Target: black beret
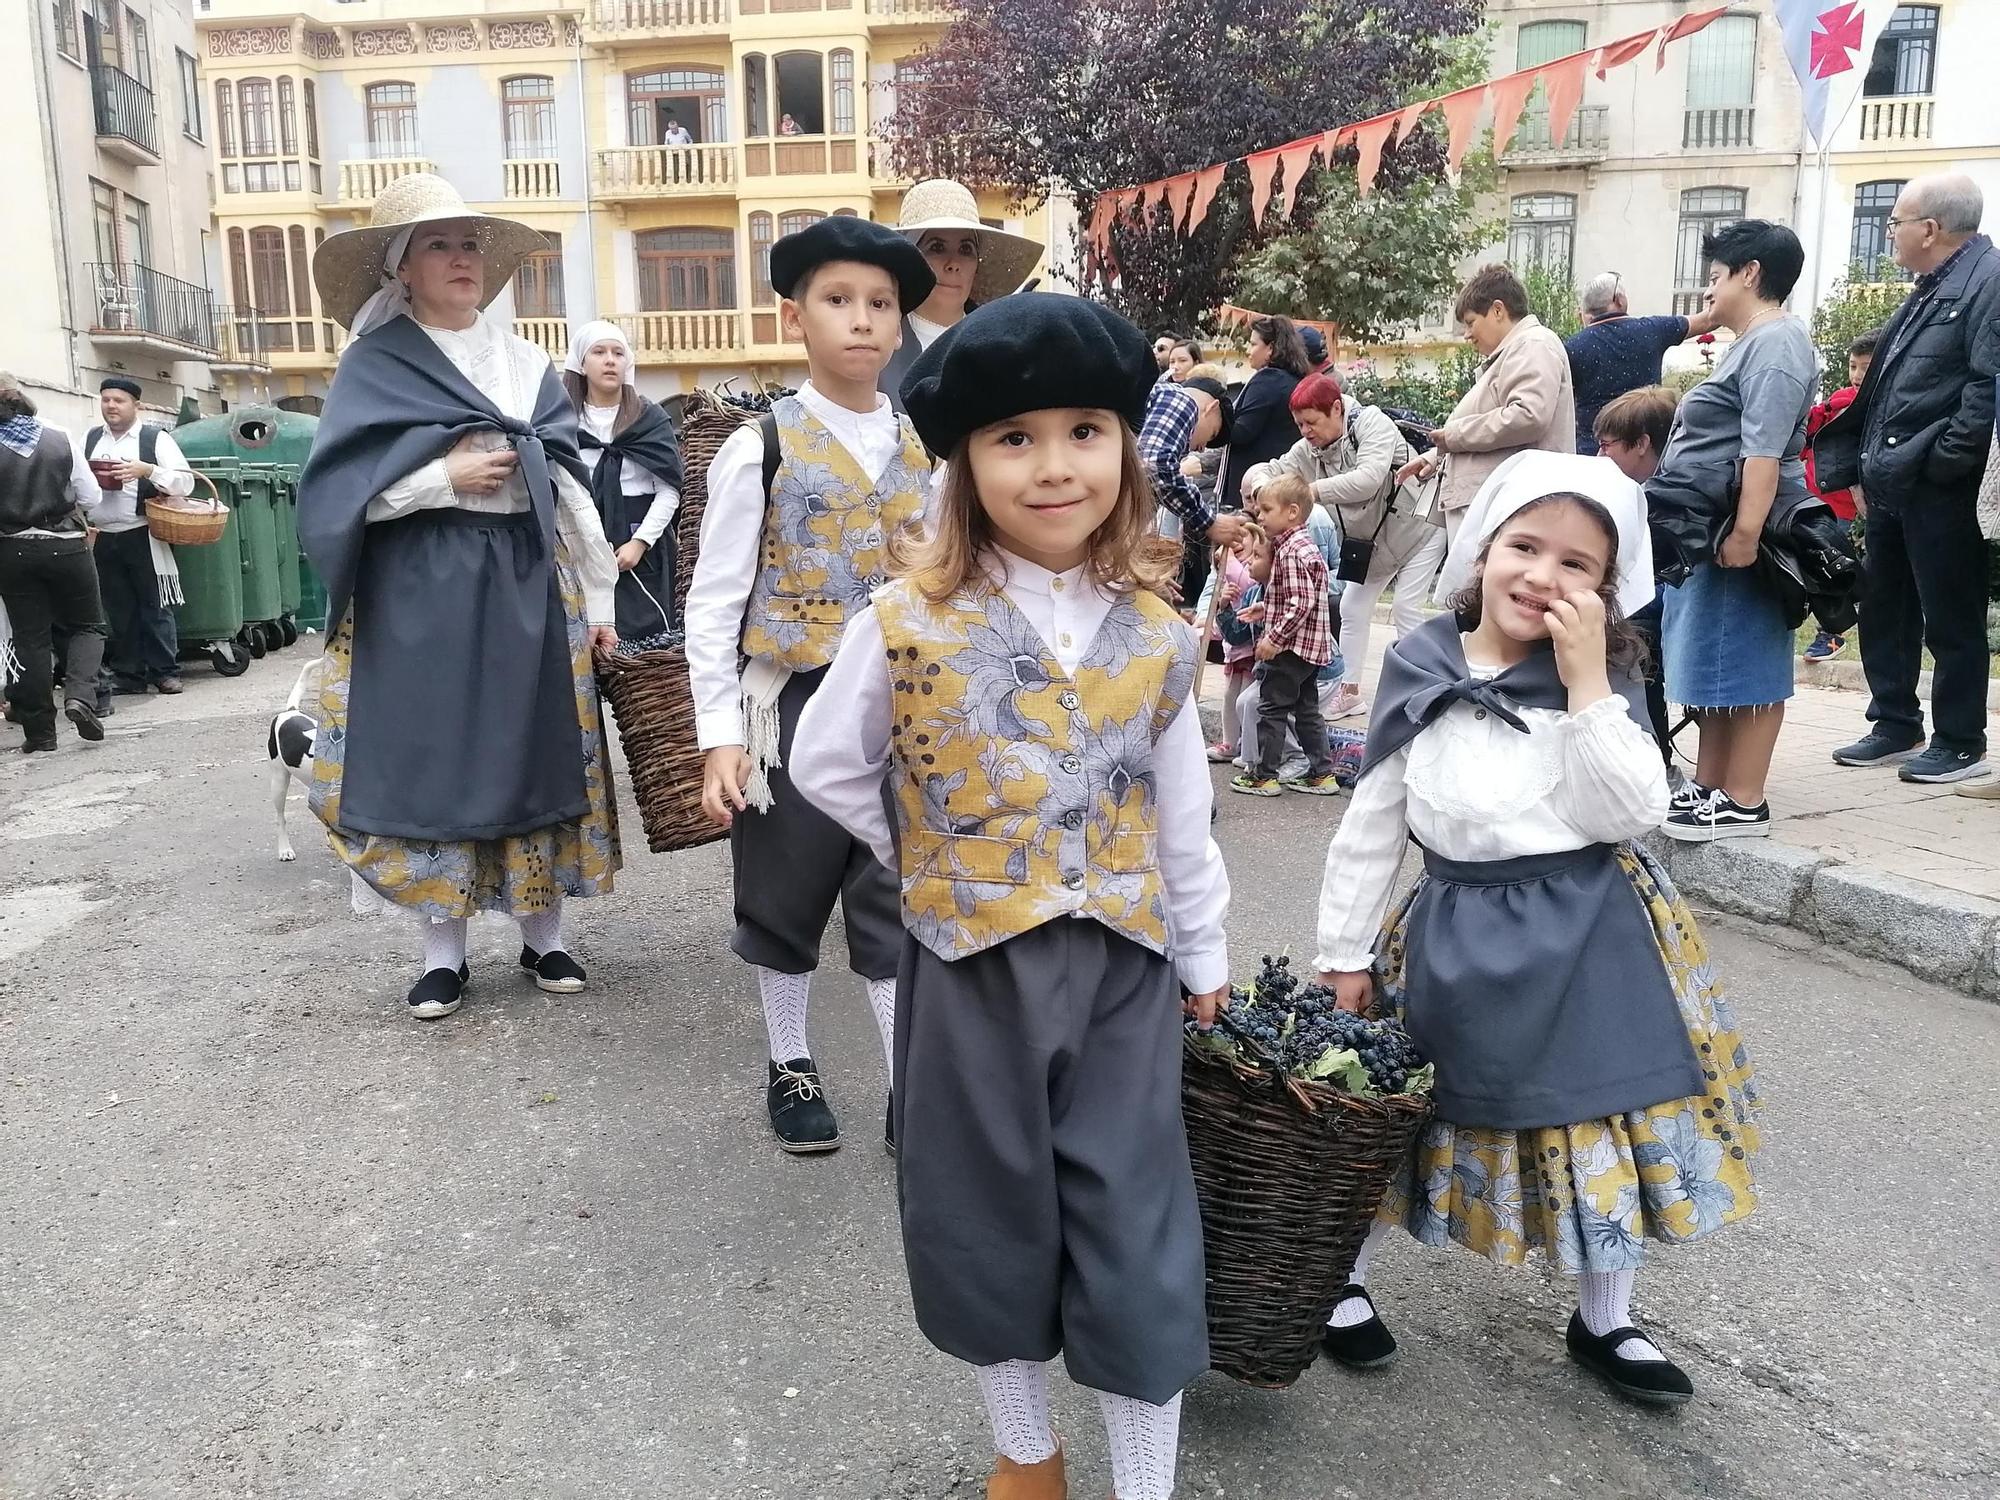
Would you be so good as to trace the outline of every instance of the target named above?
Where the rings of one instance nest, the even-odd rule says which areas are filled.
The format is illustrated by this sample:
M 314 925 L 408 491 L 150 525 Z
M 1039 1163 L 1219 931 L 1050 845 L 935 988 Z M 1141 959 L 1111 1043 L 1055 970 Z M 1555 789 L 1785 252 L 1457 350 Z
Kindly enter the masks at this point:
M 900 388 L 907 414 L 931 452 L 948 456 L 972 431 L 1023 413 L 1061 407 L 1103 408 L 1118 412 L 1135 431 L 1143 423 L 1151 391 L 1159 373 L 1147 338 L 1135 325 L 1109 308 L 1083 298 L 1055 293 L 1024 293 L 999 298 L 976 309 L 937 338 L 914 362 Z
M 104 378 L 100 385 L 100 393 L 115 390 L 129 394 L 136 400 L 143 396 L 143 389 L 138 382 L 128 377 L 114 375 Z
M 1233 403 L 1223 384 L 1212 377 L 1197 377 L 1188 378 L 1180 383 L 1180 388 L 1185 391 L 1198 391 L 1213 398 L 1220 406 L 1220 420 L 1217 433 L 1206 446 L 1213 448 L 1227 446 L 1230 440 L 1230 429 L 1233 418 Z
M 900 310 L 906 313 L 923 303 L 935 288 L 935 276 L 921 252 L 911 240 L 892 229 L 854 215 L 835 214 L 820 219 L 804 229 L 778 239 L 770 251 L 770 282 L 780 296 L 790 297 L 801 280 L 814 269 L 832 262 L 855 262 L 881 267 L 897 282 Z

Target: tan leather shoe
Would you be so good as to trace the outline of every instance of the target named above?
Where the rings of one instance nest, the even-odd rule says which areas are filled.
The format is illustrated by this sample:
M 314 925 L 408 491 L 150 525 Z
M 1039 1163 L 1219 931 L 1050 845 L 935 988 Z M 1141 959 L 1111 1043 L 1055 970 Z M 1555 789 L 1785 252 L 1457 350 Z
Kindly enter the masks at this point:
M 1048 1459 L 1034 1465 L 1021 1465 L 1003 1456 L 997 1458 L 995 1470 L 987 1485 L 987 1500 L 1068 1500 L 1063 1452 L 1059 1449 Z
M 1956 795 L 1973 799 L 1990 800 L 2000 799 L 2000 775 L 1960 783 L 1954 789 Z

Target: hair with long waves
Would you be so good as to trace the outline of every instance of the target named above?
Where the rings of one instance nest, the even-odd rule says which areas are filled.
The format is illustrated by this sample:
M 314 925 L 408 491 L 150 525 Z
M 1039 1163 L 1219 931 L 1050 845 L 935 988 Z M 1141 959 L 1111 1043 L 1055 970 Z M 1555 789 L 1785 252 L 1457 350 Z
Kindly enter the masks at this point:
M 1280 315 L 1269 315 L 1252 320 L 1249 329 L 1271 349 L 1270 365 L 1302 378 L 1311 371 L 1311 363 L 1297 326 L 1291 318 Z
M 622 433 L 635 422 L 643 410 L 644 399 L 629 382 L 621 386 L 618 411 L 613 430 L 614 436 Z M 565 370 L 560 375 L 562 385 L 580 418 L 585 404 L 593 404 L 589 400 L 590 390 L 587 376 L 580 372 Z

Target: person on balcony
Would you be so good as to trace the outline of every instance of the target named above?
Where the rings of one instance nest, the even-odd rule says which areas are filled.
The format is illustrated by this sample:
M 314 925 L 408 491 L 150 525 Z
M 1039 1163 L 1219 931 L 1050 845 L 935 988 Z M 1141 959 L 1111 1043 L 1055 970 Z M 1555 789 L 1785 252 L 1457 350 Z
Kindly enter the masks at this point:
M 664 126 L 661 144 L 673 147 L 691 146 L 695 142 L 686 125 L 678 120 L 673 111 L 666 111 L 663 118 Z
M 298 496 L 299 540 L 329 591 L 329 627 L 311 805 L 354 877 L 357 910 L 403 909 L 421 926 L 425 966 L 407 1001 L 413 1019 L 432 1020 L 458 1010 L 467 981 L 467 918 L 483 908 L 515 917 L 524 940 L 518 964 L 541 990 L 566 994 L 585 988 L 585 971 L 566 953 L 561 925 L 565 898 L 608 894 L 621 861 L 604 721 L 592 670 L 592 650 L 614 647 L 616 564 L 591 499 L 575 414 L 546 353 L 485 311 L 528 256 L 547 247 L 542 234 L 511 220 L 473 213 L 444 178 L 418 173 L 393 182 L 376 200 L 371 226 L 330 236 L 312 262 L 324 309 L 355 335 L 341 356 Z
M 86 432 L 83 451 L 104 493 L 92 522 L 98 533 L 93 550 L 103 608 L 112 635 L 105 656 L 115 692 L 142 696 L 151 689 L 168 696 L 183 691 L 177 664 L 177 628 L 172 606 L 181 601 L 179 572 L 171 547 L 151 537 L 144 502 L 155 496 L 185 497 L 193 490 L 193 474 L 170 433 L 139 420 L 142 387 L 131 378 L 114 374 L 101 382 L 99 404 L 103 423 Z
M 981 220 L 976 199 L 968 187 L 949 179 L 932 179 L 913 185 L 905 194 L 896 231 L 918 245 L 937 280 L 935 289 L 920 307 L 905 312 L 901 343 L 882 374 L 880 388 L 901 411 L 901 383 L 918 356 L 948 328 L 961 321 L 971 309 L 1019 289 L 1040 261 L 1046 247 L 1039 241 L 988 226 Z
M 781 116 L 778 130 L 779 136 L 798 136 L 804 133 L 800 125 L 790 113 L 786 113 Z
M 578 413 L 582 456 L 592 470 L 592 496 L 620 569 L 616 599 L 617 632 L 622 642 L 642 642 L 678 627 L 679 611 L 673 593 L 677 559 L 671 525 L 678 507 L 683 476 L 678 435 L 664 409 L 638 392 L 633 383 L 634 358 L 629 343 L 618 325 L 602 320 L 584 324 L 574 337 L 561 379 Z

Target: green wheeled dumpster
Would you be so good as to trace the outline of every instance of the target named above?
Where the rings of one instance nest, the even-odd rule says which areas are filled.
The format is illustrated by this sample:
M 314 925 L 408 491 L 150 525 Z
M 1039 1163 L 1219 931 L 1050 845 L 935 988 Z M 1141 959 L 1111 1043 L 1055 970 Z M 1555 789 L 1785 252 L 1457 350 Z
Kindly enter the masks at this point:
M 247 669 L 251 657 L 239 640 L 243 627 L 243 566 L 237 514 L 239 467 L 233 460 L 213 458 L 190 459 L 191 466 L 213 482 L 219 497 L 232 514 L 221 540 L 205 546 L 174 546 L 184 602 L 174 607 L 181 654 L 185 657 L 205 657 L 222 676 L 237 676 Z
M 300 627 L 323 629 L 326 609 L 324 589 L 299 554 L 296 539 L 296 482 L 310 455 L 319 418 L 266 405 L 248 405 L 221 416 L 188 423 L 176 429 L 176 441 L 191 461 L 205 457 L 234 460 L 262 471 L 267 483 L 246 485 L 246 509 L 238 528 L 245 569 L 245 644 L 258 653 L 293 643 Z M 267 535 L 261 519 L 267 512 L 269 548 L 259 550 Z M 268 557 L 270 580 L 261 577 L 264 558 Z M 274 590 L 277 603 L 269 605 Z
M 302 594 L 296 508 L 297 472 L 288 466 L 259 466 L 254 467 L 266 470 L 272 483 L 280 614 L 277 622 L 284 647 L 293 644 L 298 636 L 297 620 L 301 605 Z
M 274 501 L 274 479 L 268 468 L 239 465 L 237 520 L 243 571 L 243 590 L 246 642 L 256 656 L 283 646 L 282 633 L 278 622 L 283 613 L 279 577 L 279 548 Z

